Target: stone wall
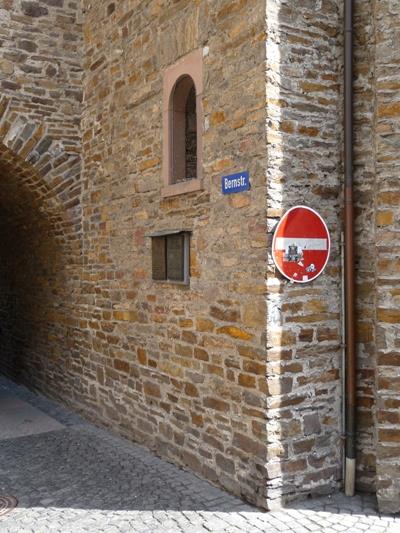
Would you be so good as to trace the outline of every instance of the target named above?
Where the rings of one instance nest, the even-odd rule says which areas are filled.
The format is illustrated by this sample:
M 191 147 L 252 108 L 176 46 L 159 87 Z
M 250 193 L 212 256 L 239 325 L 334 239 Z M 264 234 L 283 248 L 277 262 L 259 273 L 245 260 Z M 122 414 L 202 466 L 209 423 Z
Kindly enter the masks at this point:
M 312 0 L 295 5 L 287 0 L 139 1 L 83 0 L 84 27 L 79 2 L 71 0 L 0 0 L 0 255 L 0 322 L 2 371 L 74 406 L 86 415 L 258 505 L 270 508 L 297 497 L 336 490 L 342 479 L 341 403 L 340 236 L 342 225 L 342 3 L 337 0 Z M 381 511 L 398 511 L 400 498 L 399 339 L 399 234 L 398 137 L 400 111 L 398 46 L 400 0 L 355 2 L 355 160 L 358 392 L 357 485 L 360 490 L 377 490 Z M 197 48 L 203 50 L 203 190 L 167 198 L 162 197 L 162 95 L 164 70 Z M 278 274 L 269 255 L 274 227 L 284 212 L 297 203 L 314 207 L 324 216 L 332 236 L 331 258 L 325 273 L 310 285 L 291 285 Z M 190 230 L 190 286 L 151 281 L 151 233 L 158 230 Z M 221 176 L 244 170 L 250 170 L 251 191 L 227 196 L 221 195 Z M 81 174 L 81 138 L 84 168 Z
M 378 502 L 382 512 L 400 512 L 400 506 L 400 380 L 399 365 L 400 333 L 399 290 L 400 254 L 399 231 L 400 209 L 399 160 L 400 133 L 400 64 L 397 51 L 400 41 L 400 2 L 396 0 L 387 0 L 375 3 L 376 41 L 375 72 L 376 77 L 375 136 L 375 151 L 376 185 L 375 190 L 376 224 L 376 338 L 377 361 L 376 384 L 377 408 L 376 412 L 377 486 Z
M 0 61 L 0 83 L 1 93 L 11 97 L 10 107 L 24 120 L 37 124 L 45 124 L 48 135 L 53 139 L 58 139 L 66 153 L 80 153 L 80 117 L 82 88 L 81 43 L 81 17 L 79 1 L 65 0 L 44 0 L 40 1 L 20 0 L 0 0 L 0 40 L 1 44 Z
M 399 39 L 400 20 L 398 14 L 399 2 L 355 2 L 355 119 L 355 175 L 357 270 L 358 411 L 358 426 L 357 485 L 359 489 L 377 491 L 380 511 L 397 512 L 400 507 L 399 464 L 399 433 L 398 340 L 398 265 L 397 226 L 399 193 L 398 176 L 399 84 L 400 72 L 395 50 Z
M 264 3 L 257 0 L 180 1 L 174 3 L 152 0 L 137 8 L 138 2 L 85 1 L 85 67 L 83 129 L 84 174 L 83 179 L 84 268 L 83 299 L 86 309 L 82 325 L 86 340 L 81 348 L 81 368 L 79 387 L 82 401 L 92 407 L 92 417 L 165 456 L 257 504 L 265 505 L 265 456 L 266 452 L 265 411 L 265 264 L 266 252 L 265 197 L 265 77 Z M 162 186 L 162 100 L 163 72 L 185 54 L 203 48 L 204 88 L 203 191 L 163 199 L 160 194 Z M 157 230 L 191 229 L 190 287 L 151 281 L 151 240 L 147 235 Z M 228 196 L 221 195 L 221 175 L 249 169 L 252 187 L 249 192 Z
M 376 360 L 375 335 L 375 214 L 374 206 L 375 186 L 375 159 L 374 136 L 375 94 L 374 87 L 375 55 L 375 31 L 373 2 L 355 2 L 354 12 L 355 42 L 354 52 L 355 56 L 354 65 L 355 74 L 354 91 L 355 134 L 354 139 L 354 175 L 356 278 L 357 322 L 356 342 L 357 350 L 357 462 L 357 488 L 361 490 L 375 491 L 376 460 L 375 443 L 375 389 L 374 385 Z
M 268 389 L 268 428 L 267 496 L 271 507 L 295 497 L 335 490 L 341 478 L 340 331 L 340 247 L 342 171 L 341 164 L 341 79 L 342 49 L 340 1 L 294 3 L 280 0 L 267 0 L 267 100 L 268 206 L 269 251 L 275 225 L 286 210 L 295 205 L 306 205 L 318 210 L 325 219 L 331 233 L 332 249 L 329 263 L 324 273 L 311 284 L 291 284 L 280 275 L 270 259 L 268 277 L 267 361 Z

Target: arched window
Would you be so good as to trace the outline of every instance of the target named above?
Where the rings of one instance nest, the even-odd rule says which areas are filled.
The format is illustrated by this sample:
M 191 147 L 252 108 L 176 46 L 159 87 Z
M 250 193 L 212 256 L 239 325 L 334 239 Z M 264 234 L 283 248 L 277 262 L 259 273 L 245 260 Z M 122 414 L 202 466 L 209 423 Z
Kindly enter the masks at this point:
M 161 192 L 162 196 L 169 196 L 202 190 L 202 124 L 203 120 L 202 111 L 202 50 L 199 49 L 182 58 L 174 65 L 166 69 L 164 76 L 163 117 L 163 170 L 164 186 Z
M 196 91 L 193 79 L 189 75 L 185 75 L 178 80 L 173 90 L 171 108 L 171 129 L 170 133 L 172 136 L 171 148 L 172 152 L 171 157 L 172 167 L 171 172 L 174 183 L 182 182 L 186 180 L 197 179 L 197 125 L 196 102 Z

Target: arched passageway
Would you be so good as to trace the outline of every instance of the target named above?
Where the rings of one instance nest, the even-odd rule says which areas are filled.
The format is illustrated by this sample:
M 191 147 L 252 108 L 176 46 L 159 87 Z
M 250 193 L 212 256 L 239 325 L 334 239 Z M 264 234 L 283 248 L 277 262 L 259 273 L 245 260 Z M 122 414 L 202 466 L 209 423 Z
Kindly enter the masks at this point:
M 55 396 L 67 398 L 66 391 L 72 389 L 72 378 L 74 365 L 79 365 L 77 348 L 79 319 L 78 306 L 81 281 L 80 273 L 81 247 L 79 188 L 80 157 L 75 154 L 64 154 L 47 136 L 42 134 L 42 128 L 23 123 L 18 127 L 18 118 L 14 123 L 3 120 L 3 127 L 0 131 L 0 372 L 10 377 Z

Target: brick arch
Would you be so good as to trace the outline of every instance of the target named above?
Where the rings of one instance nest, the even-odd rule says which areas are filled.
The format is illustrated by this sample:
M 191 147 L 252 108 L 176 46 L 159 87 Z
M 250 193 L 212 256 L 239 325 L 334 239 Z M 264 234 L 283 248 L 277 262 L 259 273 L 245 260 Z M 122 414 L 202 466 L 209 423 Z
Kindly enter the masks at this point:
M 81 276 L 80 153 L 64 151 L 62 144 L 49 136 L 45 125 L 36 123 L 12 109 L 10 98 L 2 97 L 0 103 L 0 349 L 1 371 L 55 396 L 62 396 L 64 390 L 68 389 L 73 378 L 70 370 L 77 352 L 75 334 L 78 322 L 78 305 Z
M 42 210 L 46 210 L 53 216 L 56 212 L 64 214 L 65 221 L 69 221 L 70 225 L 74 227 L 74 233 L 78 235 L 80 224 L 80 200 L 81 186 L 80 182 L 81 158 L 79 153 L 65 151 L 60 141 L 53 140 L 48 134 L 45 125 L 33 122 L 13 109 L 11 105 L 11 98 L 2 95 L 0 99 L 0 163 L 3 168 L 12 169 L 14 176 L 18 178 L 20 187 L 30 191 L 32 195 L 32 201 L 42 204 Z

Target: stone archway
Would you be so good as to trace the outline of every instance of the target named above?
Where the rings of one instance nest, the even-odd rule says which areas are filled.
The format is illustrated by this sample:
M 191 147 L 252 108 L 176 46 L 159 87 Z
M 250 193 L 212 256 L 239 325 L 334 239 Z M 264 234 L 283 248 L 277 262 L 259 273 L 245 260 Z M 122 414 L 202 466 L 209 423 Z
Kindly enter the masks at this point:
M 79 314 L 78 306 L 81 283 L 81 211 L 80 154 L 66 152 L 60 143 L 53 140 L 47 133 L 45 125 L 31 122 L 13 109 L 8 98 L 2 97 L 0 101 L 0 352 L 0 370 L 12 378 L 27 382 L 30 386 L 66 400 L 71 393 L 74 367 L 77 363 Z

